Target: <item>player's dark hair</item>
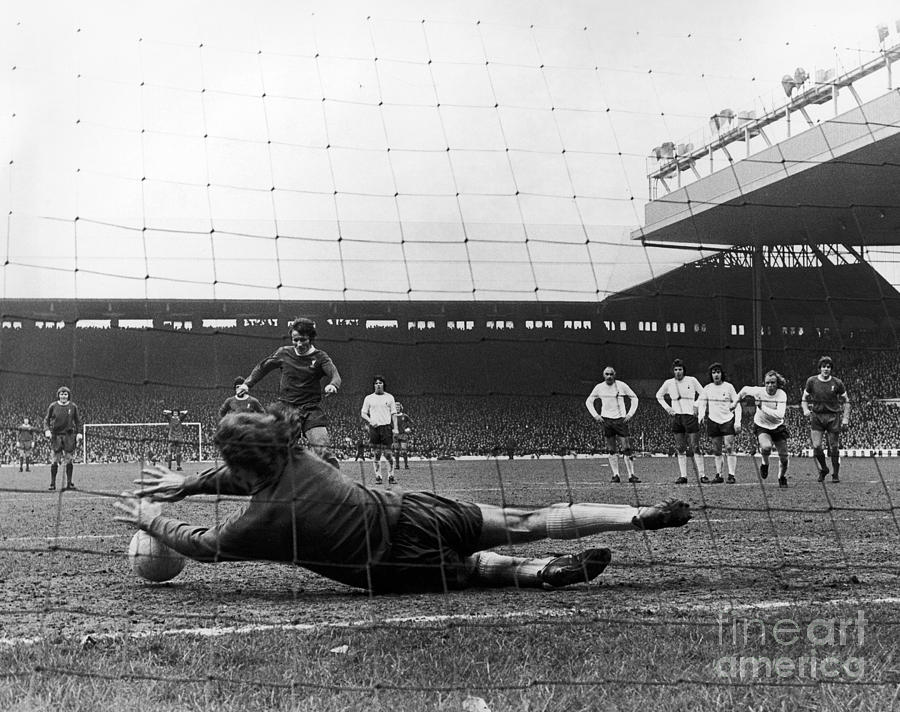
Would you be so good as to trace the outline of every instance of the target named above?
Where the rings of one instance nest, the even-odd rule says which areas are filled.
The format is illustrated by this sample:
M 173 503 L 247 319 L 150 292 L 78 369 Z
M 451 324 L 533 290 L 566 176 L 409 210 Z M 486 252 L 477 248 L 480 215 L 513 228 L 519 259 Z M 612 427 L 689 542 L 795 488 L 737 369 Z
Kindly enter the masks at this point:
M 672 367 L 673 369 L 676 367 L 680 367 L 684 368 L 684 364 L 683 360 L 679 358 L 675 358 L 672 363 Z
M 764 375 L 764 380 L 770 376 L 776 376 L 776 383 L 778 388 L 783 389 L 786 383 L 785 377 L 778 372 L 774 370 L 770 370 Z
M 219 423 L 214 440 L 223 458 L 229 467 L 252 472 L 262 476 L 273 476 L 280 472 L 287 461 L 291 438 L 290 424 L 283 418 L 271 413 L 233 413 L 225 416 Z
M 395 406 L 398 411 L 403 409 L 402 403 L 398 402 L 395 402 Z
M 825 355 L 819 358 L 817 364 L 818 368 L 820 368 L 824 365 L 829 365 L 833 368 L 834 365 L 833 360 L 830 356 Z
M 316 327 L 316 323 L 311 319 L 303 317 L 298 317 L 291 322 L 290 327 L 291 332 L 296 331 L 298 334 L 308 336 L 310 340 L 316 339 L 317 334 Z
M 234 379 L 233 384 L 233 388 L 235 388 L 240 385 L 242 385 L 245 381 L 244 377 L 240 376 Z
M 708 370 L 709 376 L 711 380 L 713 371 L 717 370 L 722 373 L 722 378 L 723 382 L 727 380 L 723 365 L 719 362 L 714 362 L 709 365 Z
M 385 387 L 386 389 L 386 382 L 385 378 L 381 375 L 375 375 L 373 378 L 373 384 L 380 381 Z
M 61 393 L 65 392 L 71 396 L 71 390 L 66 386 L 62 386 L 58 388 L 57 393 L 57 398 Z

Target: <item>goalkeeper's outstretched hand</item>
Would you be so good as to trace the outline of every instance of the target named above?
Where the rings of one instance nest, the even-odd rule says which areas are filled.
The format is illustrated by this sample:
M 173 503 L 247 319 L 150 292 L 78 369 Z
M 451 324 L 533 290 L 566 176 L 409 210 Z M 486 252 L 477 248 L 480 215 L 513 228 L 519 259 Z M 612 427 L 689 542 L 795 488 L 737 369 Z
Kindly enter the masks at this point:
M 185 480 L 185 476 L 178 472 L 174 472 L 163 466 L 154 465 L 142 468 L 141 479 L 134 480 L 134 483 L 141 487 L 133 492 L 134 496 L 140 498 L 149 498 L 155 501 L 177 501 L 184 498 L 182 491 Z

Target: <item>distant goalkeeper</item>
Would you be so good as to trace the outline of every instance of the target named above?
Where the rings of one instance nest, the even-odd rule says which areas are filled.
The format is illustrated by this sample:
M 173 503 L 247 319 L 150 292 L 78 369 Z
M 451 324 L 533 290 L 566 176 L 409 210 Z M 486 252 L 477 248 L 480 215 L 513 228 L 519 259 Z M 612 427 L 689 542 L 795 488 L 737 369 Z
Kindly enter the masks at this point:
M 64 463 L 66 479 L 66 489 L 76 489 L 73 479 L 74 461 L 77 448 L 82 439 L 82 431 L 83 423 L 78 406 L 70 399 L 71 393 L 67 386 L 61 386 L 57 392 L 57 400 L 49 405 L 44 421 L 45 435 L 50 441 L 52 456 L 50 490 L 55 490 L 59 465 Z
M 292 563 L 339 582 L 377 592 L 441 591 L 480 586 L 558 587 L 590 581 L 604 570 L 611 558 L 609 549 L 595 548 L 578 553 L 538 558 L 513 557 L 487 550 L 494 547 L 543 539 L 566 540 L 617 530 L 639 531 L 683 526 L 691 517 L 688 504 L 673 499 L 651 507 L 604 504 L 558 504 L 536 509 L 502 507 L 445 498 L 429 492 L 366 487 L 308 449 L 293 448 L 290 424 L 273 414 L 230 414 L 220 423 L 215 439 L 226 465 L 188 477 L 160 468 L 146 468 L 135 494 L 124 493 L 114 504 L 120 513 L 114 519 L 141 528 L 184 555 L 202 562 L 253 560 Z M 248 506 L 239 514 L 211 526 L 197 526 L 158 514 L 158 508 L 141 503 L 144 498 L 170 502 L 201 494 L 251 497 Z
M 170 470 L 174 460 L 178 472 L 182 470 L 183 445 L 185 440 L 184 433 L 184 422 L 188 414 L 188 410 L 166 409 L 163 412 L 167 419 L 168 428 L 167 437 L 167 462 Z

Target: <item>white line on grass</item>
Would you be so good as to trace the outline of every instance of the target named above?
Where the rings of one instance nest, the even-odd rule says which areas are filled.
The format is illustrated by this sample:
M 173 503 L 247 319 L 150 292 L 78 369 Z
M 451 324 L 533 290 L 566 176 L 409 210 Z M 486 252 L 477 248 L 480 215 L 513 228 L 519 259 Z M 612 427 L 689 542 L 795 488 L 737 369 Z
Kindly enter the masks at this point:
M 141 631 L 127 634 L 113 633 L 80 636 L 79 641 L 82 646 L 121 640 L 137 640 L 155 637 L 191 637 L 212 638 L 274 631 L 311 633 L 322 630 L 364 628 L 376 625 L 430 624 L 456 622 L 489 622 L 495 620 L 568 618 L 596 612 L 583 609 L 521 611 L 496 614 L 457 614 L 426 616 L 409 616 L 380 619 L 364 619 L 353 621 L 338 621 L 304 624 L 259 624 L 205 628 L 184 628 L 160 631 Z M 768 610 L 795 607 L 803 603 L 783 600 L 730 605 L 722 604 L 673 605 L 670 609 L 680 611 L 708 611 L 720 614 L 746 610 Z M 872 599 L 812 601 L 808 603 L 817 607 L 853 603 L 857 605 L 900 604 L 900 597 L 881 597 Z M 33 645 L 42 643 L 45 639 L 41 637 L 23 637 L 19 638 L 0 638 L 0 646 Z M 654 612 L 663 612 L 661 606 Z

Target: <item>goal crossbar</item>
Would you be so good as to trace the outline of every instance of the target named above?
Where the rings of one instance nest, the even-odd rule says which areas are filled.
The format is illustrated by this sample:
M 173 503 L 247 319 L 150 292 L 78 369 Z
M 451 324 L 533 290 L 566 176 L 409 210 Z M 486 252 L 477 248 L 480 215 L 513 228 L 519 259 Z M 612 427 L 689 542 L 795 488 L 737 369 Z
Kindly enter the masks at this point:
M 139 427 L 169 427 L 169 422 L 152 422 L 136 423 L 133 422 L 129 423 L 85 423 L 82 428 L 83 432 L 82 437 L 82 453 L 83 461 L 87 463 L 87 454 L 88 428 L 114 427 L 120 428 Z M 188 427 L 196 427 L 197 433 L 198 461 L 203 461 L 203 453 L 202 428 L 200 422 L 183 422 L 181 426 Z

